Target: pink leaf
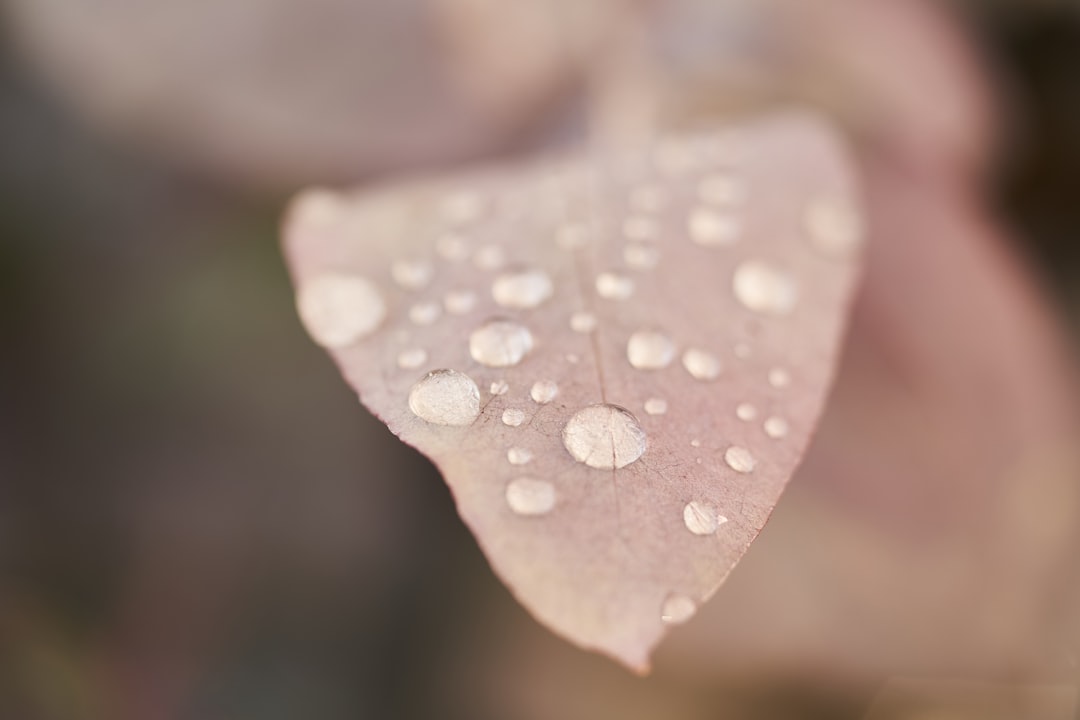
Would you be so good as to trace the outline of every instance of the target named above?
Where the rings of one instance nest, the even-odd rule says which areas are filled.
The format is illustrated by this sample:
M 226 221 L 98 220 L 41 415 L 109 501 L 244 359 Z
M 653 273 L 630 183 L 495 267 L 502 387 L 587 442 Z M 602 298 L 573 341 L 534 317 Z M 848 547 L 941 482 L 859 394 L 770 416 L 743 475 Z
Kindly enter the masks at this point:
M 316 189 L 296 199 L 284 230 L 302 319 L 316 341 L 328 347 L 365 404 L 405 441 L 421 450 L 440 467 L 465 519 L 500 577 L 539 620 L 579 645 L 602 651 L 641 671 L 667 627 L 685 621 L 713 594 L 761 529 L 808 443 L 826 396 L 857 274 L 860 224 L 850 165 L 834 135 L 816 119 L 794 114 L 708 133 L 661 139 L 654 147 L 558 158 L 343 195 Z

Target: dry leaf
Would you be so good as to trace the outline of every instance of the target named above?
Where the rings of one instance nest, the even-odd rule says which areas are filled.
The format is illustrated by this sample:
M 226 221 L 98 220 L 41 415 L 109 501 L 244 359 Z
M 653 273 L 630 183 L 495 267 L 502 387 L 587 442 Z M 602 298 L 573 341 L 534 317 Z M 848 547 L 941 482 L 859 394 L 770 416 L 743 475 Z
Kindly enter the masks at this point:
M 661 139 L 655 146 L 560 158 L 348 195 L 311 190 L 295 202 L 284 229 L 302 318 L 316 341 L 328 347 L 365 404 L 405 441 L 421 450 L 441 468 L 462 513 L 500 577 L 539 620 L 582 646 L 601 650 L 642 671 L 667 626 L 685 621 L 714 592 L 763 526 L 808 442 L 826 395 L 856 277 L 861 229 L 851 168 L 836 137 L 815 118 L 789 115 L 706 134 Z

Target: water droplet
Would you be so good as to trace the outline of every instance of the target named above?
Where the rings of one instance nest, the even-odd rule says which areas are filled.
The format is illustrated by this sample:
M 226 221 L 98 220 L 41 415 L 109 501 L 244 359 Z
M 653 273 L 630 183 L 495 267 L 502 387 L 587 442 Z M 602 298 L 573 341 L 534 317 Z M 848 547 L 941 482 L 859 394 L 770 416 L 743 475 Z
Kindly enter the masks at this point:
M 661 332 L 650 330 L 639 330 L 630 336 L 627 346 L 627 359 L 634 368 L 646 370 L 662 369 L 670 365 L 676 354 L 676 348 L 672 340 Z
M 515 367 L 532 350 L 534 343 L 532 334 L 526 327 L 512 320 L 500 319 L 491 319 L 472 332 L 469 341 L 470 356 L 476 361 L 488 367 Z
M 659 141 L 653 151 L 653 162 L 660 171 L 669 175 L 680 175 L 693 168 L 695 159 L 689 145 L 682 141 L 672 138 L 664 138 Z
M 597 319 L 592 313 L 586 312 L 575 312 L 570 319 L 570 326 L 573 331 L 579 333 L 591 333 L 597 327 Z
M 690 348 L 682 355 L 682 364 L 689 374 L 697 380 L 708 381 L 716 379 L 722 371 L 722 364 L 719 358 L 707 351 L 695 348 Z
M 506 489 L 506 500 L 511 510 L 518 515 L 529 516 L 535 516 L 547 514 L 553 509 L 556 503 L 556 492 L 554 487 L 550 482 L 529 478 L 517 478 L 509 483 Z
M 667 401 L 661 398 L 650 398 L 644 402 L 644 409 L 647 414 L 652 415 L 661 415 L 666 414 L 668 407 Z
M 411 411 L 418 417 L 432 424 L 452 426 L 464 426 L 472 424 L 480 413 L 480 394 L 475 382 L 466 374 L 450 369 L 440 369 L 431 372 L 414 384 L 409 394 L 408 403 Z
M 723 523 L 727 522 L 727 518 L 719 515 L 715 507 L 701 501 L 692 501 L 684 507 L 683 516 L 684 522 L 688 530 L 697 535 L 705 536 L 714 534 Z
M 565 359 L 568 363 L 572 364 L 576 364 L 580 362 L 580 356 L 576 354 L 572 353 L 565 354 Z
M 541 380 L 534 383 L 530 391 L 530 397 L 538 404 L 547 404 L 554 400 L 559 391 L 559 387 L 554 381 L 548 380 Z
M 734 176 L 725 174 L 715 174 L 704 177 L 699 184 L 698 189 L 699 196 L 703 202 L 715 206 L 728 207 L 741 204 L 745 202 L 747 194 L 745 183 L 740 179 Z
M 315 342 L 327 348 L 339 348 L 351 345 L 374 332 L 386 317 L 387 307 L 382 295 L 376 286 L 365 278 L 359 276 L 339 274 L 325 274 L 301 283 L 297 296 L 297 309 L 304 326 Z
M 744 343 L 734 345 L 733 352 L 736 358 L 741 359 L 746 359 L 750 357 L 752 353 L 751 347 Z
M 862 220 L 858 212 L 847 204 L 840 201 L 821 198 L 810 202 L 807 206 L 805 214 L 805 226 L 811 245 L 819 252 L 828 257 L 844 258 L 854 253 L 862 243 L 864 232 Z
M 415 348 L 403 351 L 398 355 L 397 362 L 398 366 L 403 369 L 414 369 L 418 368 L 426 362 L 428 357 L 427 352 L 421 348 Z
M 444 259 L 451 261 L 460 261 L 466 259 L 469 253 L 468 245 L 466 241 L 462 236 L 452 233 L 448 233 L 439 237 L 436 242 L 436 252 Z
M 441 212 L 444 219 L 449 223 L 458 225 L 474 221 L 483 213 L 485 205 L 483 196 L 478 192 L 470 190 L 460 190 L 444 197 L 441 204 Z
M 756 461 L 749 451 L 745 448 L 740 446 L 732 446 L 725 451 L 724 458 L 727 465 L 733 470 L 740 473 L 749 473 L 753 471 L 756 465 Z
M 294 209 L 293 213 L 305 227 L 314 229 L 327 227 L 340 221 L 348 206 L 340 193 L 324 188 L 312 188 L 304 191 L 294 202 Z
M 497 396 L 505 395 L 509 390 L 509 384 L 504 380 L 498 380 L 492 382 L 489 389 L 490 395 Z
M 634 282 L 631 278 L 613 273 L 607 272 L 598 275 L 595 282 L 597 293 L 602 297 L 606 299 L 617 300 L 626 300 L 632 296 L 635 288 Z
M 706 247 L 725 246 L 736 242 L 741 234 L 742 226 L 740 221 L 732 215 L 722 214 L 708 208 L 698 208 L 691 213 L 688 219 L 688 231 L 693 242 Z
M 660 251 L 656 246 L 651 244 L 638 242 L 628 244 L 624 249 L 623 255 L 624 261 L 629 267 L 639 270 L 646 270 L 654 268 L 658 264 L 660 257 Z
M 736 415 L 738 419 L 749 422 L 755 419 L 758 413 L 757 408 L 752 404 L 744 402 L 739 404 L 736 408 Z
M 509 408 L 503 411 L 502 422 L 509 427 L 518 427 L 525 421 L 526 415 L 524 411 L 516 408 Z
M 505 273 L 496 278 L 492 287 L 492 295 L 497 304 L 504 307 L 520 309 L 527 309 L 536 307 L 551 297 L 554 291 L 552 280 L 546 272 L 538 269 L 532 269 Z
M 780 417 L 773 416 L 765 420 L 763 427 L 766 434 L 771 438 L 778 439 L 785 437 L 789 431 L 789 426 L 787 421 Z
M 525 448 L 513 447 L 507 451 L 507 458 L 510 463 L 514 465 L 525 465 L 532 461 L 534 455 L 532 451 Z
M 667 197 L 662 187 L 657 185 L 640 185 L 632 190 L 629 197 L 629 206 L 633 209 L 641 212 L 654 213 L 661 211 L 666 205 Z
M 477 268 L 490 271 L 502 268 L 506 263 L 506 254 L 504 249 L 498 245 L 485 245 L 478 250 L 474 258 L 474 263 Z
M 584 246 L 588 243 L 589 237 L 588 229 L 585 225 L 578 223 L 568 223 L 559 227 L 556 231 L 555 240 L 557 245 L 564 250 L 573 250 L 578 249 Z
M 643 240 L 655 238 L 658 232 L 658 227 L 655 221 L 648 217 L 636 216 L 631 216 L 626 219 L 623 224 L 623 233 L 628 238 L 638 240 Z
M 699 448 L 702 446 L 702 442 L 699 438 L 695 438 L 691 440 L 690 445 L 695 448 Z
M 590 467 L 598 469 L 617 469 L 625 467 L 640 458 L 647 446 L 647 435 L 631 413 L 620 407 L 608 404 L 597 404 L 579 410 L 567 422 L 562 433 L 563 444 L 574 459 Z
M 442 312 L 441 306 L 435 302 L 418 303 L 409 309 L 409 318 L 414 324 L 421 325 L 430 325 L 437 321 Z
M 789 314 L 795 307 L 798 295 L 796 283 L 790 275 L 763 261 L 752 260 L 741 263 L 735 270 L 733 284 L 734 293 L 739 302 L 752 311 L 766 314 L 783 315 Z
M 782 389 L 788 387 L 791 382 L 791 377 L 789 372 L 782 368 L 772 368 L 768 374 L 768 381 L 771 386 L 777 389 Z
M 690 619 L 696 612 L 696 605 L 692 599 L 682 594 L 672 593 L 664 601 L 661 608 L 661 620 L 665 623 L 675 625 L 684 623 Z
M 448 292 L 444 298 L 444 305 L 447 312 L 457 315 L 461 315 L 469 313 L 475 306 L 477 302 L 477 298 L 476 293 L 466 290 L 461 290 Z
M 391 274 L 395 282 L 404 289 L 411 290 L 417 290 L 426 287 L 432 280 L 434 273 L 434 267 L 430 262 L 419 260 L 403 260 L 394 262 L 391 267 Z

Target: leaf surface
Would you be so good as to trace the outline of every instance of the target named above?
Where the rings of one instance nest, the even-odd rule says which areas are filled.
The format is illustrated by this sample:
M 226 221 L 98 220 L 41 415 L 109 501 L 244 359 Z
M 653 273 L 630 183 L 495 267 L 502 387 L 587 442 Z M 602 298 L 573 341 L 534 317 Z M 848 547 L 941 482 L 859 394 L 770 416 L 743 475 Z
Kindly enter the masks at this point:
M 649 653 L 670 626 L 686 621 L 713 594 L 762 528 L 798 463 L 824 404 L 858 272 L 861 225 L 851 166 L 837 137 L 817 118 L 791 113 L 708 132 L 660 138 L 654 145 L 568 155 L 341 194 L 312 189 L 295 200 L 286 220 L 285 237 L 302 319 L 317 342 L 327 346 L 366 406 L 440 468 L 466 521 L 498 574 L 537 619 L 581 646 L 604 652 L 639 670 L 647 670 Z

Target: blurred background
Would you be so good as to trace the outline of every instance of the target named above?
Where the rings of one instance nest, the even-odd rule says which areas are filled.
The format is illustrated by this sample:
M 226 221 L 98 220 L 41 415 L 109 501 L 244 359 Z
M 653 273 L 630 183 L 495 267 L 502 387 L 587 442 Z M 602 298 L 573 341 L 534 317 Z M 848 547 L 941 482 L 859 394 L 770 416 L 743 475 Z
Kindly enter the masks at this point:
M 747 664 L 708 661 L 709 624 L 688 625 L 685 641 L 662 649 L 653 677 L 640 681 L 605 659 L 574 649 L 536 624 L 492 575 L 434 469 L 362 409 L 327 357 L 305 337 L 296 316 L 276 227 L 288 196 L 309 183 L 355 183 L 581 141 L 597 89 L 653 77 L 666 123 L 796 101 L 817 105 L 847 129 L 868 164 L 898 165 L 972 189 L 997 233 L 1030 265 L 1015 267 L 1043 299 L 1033 301 L 1069 347 L 1080 327 L 1080 8 L 1075 2 L 879 3 L 899 11 L 865 11 L 857 0 L 740 2 L 513 0 L 5 0 L 0 70 L 0 716 L 3 720 L 387 718 L 561 718 L 863 717 L 891 669 L 858 672 L 859 662 L 771 650 Z M 1048 632 L 1063 641 L 1039 682 L 1052 682 L 1047 717 L 1074 717 L 1075 653 L 1064 619 Z M 1015 699 L 979 698 L 995 709 L 940 717 L 1022 717 Z M 876 616 L 881 626 L 905 623 L 890 606 Z M 873 717 L 915 717 L 922 708 L 909 705 Z M 896 670 L 922 667 L 906 653 Z

